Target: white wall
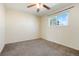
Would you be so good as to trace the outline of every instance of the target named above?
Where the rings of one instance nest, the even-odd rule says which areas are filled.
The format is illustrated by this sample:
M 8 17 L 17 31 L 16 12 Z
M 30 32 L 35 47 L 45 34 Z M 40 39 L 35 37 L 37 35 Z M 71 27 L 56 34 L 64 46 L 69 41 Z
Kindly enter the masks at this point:
M 0 4 L 0 52 L 1 52 L 4 46 L 5 34 L 5 12 L 4 5 L 2 4 Z
M 50 28 L 48 24 L 48 16 L 43 16 L 41 19 L 41 37 L 47 40 L 61 44 L 75 49 L 79 50 L 79 4 L 77 5 L 73 8 L 74 9 L 69 10 L 70 15 L 69 16 L 69 22 L 68 26 L 60 27 L 55 27 L 55 26 Z
M 29 40 L 39 38 L 39 22 L 38 17 L 31 14 L 29 14 L 17 11 L 9 9 L 7 9 L 6 12 L 6 43 L 11 43 L 16 42 Z

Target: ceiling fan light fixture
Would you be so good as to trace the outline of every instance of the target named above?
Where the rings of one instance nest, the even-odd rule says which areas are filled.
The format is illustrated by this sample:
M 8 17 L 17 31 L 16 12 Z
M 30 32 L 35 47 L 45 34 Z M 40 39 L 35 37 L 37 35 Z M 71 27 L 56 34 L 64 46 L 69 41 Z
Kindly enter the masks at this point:
M 43 6 L 45 9 L 50 10 L 50 7 L 45 4 L 41 3 L 37 3 L 27 6 L 29 8 L 35 6 L 36 6 L 37 12 L 39 12 L 41 8 L 42 10 Z

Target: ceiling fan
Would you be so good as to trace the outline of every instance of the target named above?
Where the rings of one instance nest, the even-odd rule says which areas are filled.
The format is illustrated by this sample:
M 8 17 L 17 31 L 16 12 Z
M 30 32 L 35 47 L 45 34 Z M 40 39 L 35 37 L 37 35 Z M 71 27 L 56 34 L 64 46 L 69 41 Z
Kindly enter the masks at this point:
M 49 9 L 51 8 L 46 5 L 41 3 L 35 3 L 37 4 L 32 4 L 27 6 L 27 8 L 29 8 L 35 6 L 36 6 L 37 10 L 37 12 L 39 12 L 41 7 L 43 7 L 47 9 L 47 10 L 51 10 Z

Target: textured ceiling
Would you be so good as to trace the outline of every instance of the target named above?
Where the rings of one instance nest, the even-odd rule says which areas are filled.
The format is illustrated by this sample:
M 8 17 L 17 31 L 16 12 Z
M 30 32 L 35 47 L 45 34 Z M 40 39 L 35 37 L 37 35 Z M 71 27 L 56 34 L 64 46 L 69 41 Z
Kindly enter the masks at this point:
M 63 4 L 59 3 L 58 4 L 56 3 L 43 3 L 45 4 L 51 8 L 52 9 L 48 10 L 44 8 L 40 8 L 40 12 L 38 14 L 36 10 L 37 9 L 36 6 L 30 7 L 32 8 L 28 8 L 26 7 L 32 3 L 8 3 L 4 5 L 7 7 L 5 8 L 16 10 L 23 12 L 29 13 L 40 16 L 45 15 L 49 13 L 53 12 L 58 9 L 62 8 L 69 5 L 70 4 L 64 3 Z

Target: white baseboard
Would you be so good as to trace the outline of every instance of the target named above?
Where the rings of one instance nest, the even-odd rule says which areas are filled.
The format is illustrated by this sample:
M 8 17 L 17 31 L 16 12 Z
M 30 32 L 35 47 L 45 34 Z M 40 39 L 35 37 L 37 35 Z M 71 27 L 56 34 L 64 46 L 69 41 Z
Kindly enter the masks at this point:
M 15 41 L 9 42 L 5 42 L 5 44 L 10 44 L 19 42 L 26 41 L 32 40 L 37 39 L 38 39 L 38 37 L 36 38 L 28 39 L 26 40 L 26 39 Z
M 75 48 L 71 46 L 69 46 L 65 44 L 55 41 L 50 40 L 43 37 L 41 38 L 44 39 L 48 41 L 52 42 L 65 46 L 75 50 L 79 51 L 79 48 Z
M 0 53 L 1 53 L 5 45 L 3 45 L 0 49 Z

